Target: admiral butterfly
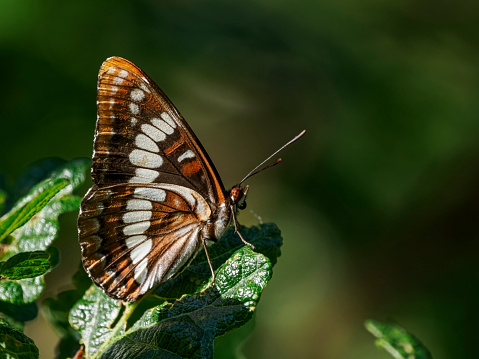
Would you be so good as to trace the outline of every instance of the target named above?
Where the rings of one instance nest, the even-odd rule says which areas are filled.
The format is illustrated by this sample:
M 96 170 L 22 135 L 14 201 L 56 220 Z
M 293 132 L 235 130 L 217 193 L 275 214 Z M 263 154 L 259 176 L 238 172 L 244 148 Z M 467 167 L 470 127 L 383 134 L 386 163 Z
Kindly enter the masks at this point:
M 154 287 L 180 273 L 189 263 L 203 245 L 214 278 L 214 272 L 208 254 L 207 245 L 220 239 L 232 219 L 237 235 L 248 245 L 239 232 L 236 217 L 237 210 L 245 207 L 245 197 L 249 186 L 241 185 L 245 179 L 260 171 L 254 171 L 280 150 L 276 152 L 251 172 L 237 185 L 227 192 L 210 158 L 182 116 L 169 99 L 145 72 L 129 61 L 118 57 L 111 57 L 102 64 L 98 77 L 97 98 L 98 113 L 95 134 L 91 176 L 94 183 L 82 201 L 78 220 L 79 240 L 81 246 L 83 266 L 96 285 L 100 287 L 111 297 L 125 301 L 133 302 L 138 300 Z M 303 132 L 280 149 L 302 136 Z

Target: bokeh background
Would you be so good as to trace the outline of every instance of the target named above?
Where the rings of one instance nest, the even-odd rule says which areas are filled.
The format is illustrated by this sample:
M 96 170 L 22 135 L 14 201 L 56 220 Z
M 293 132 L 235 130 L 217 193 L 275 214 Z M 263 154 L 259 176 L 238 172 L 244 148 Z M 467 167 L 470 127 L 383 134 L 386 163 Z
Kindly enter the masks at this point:
M 56 156 L 68 159 L 91 156 L 96 113 L 95 102 L 97 73 L 104 58 L 115 55 L 130 59 L 144 69 L 172 99 L 204 144 L 228 188 L 242 178 L 252 167 L 304 128 L 307 136 L 281 154 L 285 163 L 252 179 L 247 210 L 240 215 L 242 224 L 253 225 L 259 220 L 276 222 L 284 235 L 283 253 L 258 307 L 251 335 L 245 330 L 232 333 L 218 341 L 218 357 L 229 357 L 221 342 L 244 340 L 241 349 L 246 358 L 390 358 L 387 353 L 374 348 L 373 338 L 363 327 L 363 320 L 392 318 L 419 337 L 437 359 L 475 357 L 479 330 L 478 222 L 479 216 L 479 39 L 479 3 L 475 1 L 360 1 L 308 0 L 299 2 L 282 0 L 232 1 L 70 1 L 2 0 L 0 15 L 0 72 L 1 170 L 10 185 L 30 163 L 45 157 Z M 70 277 L 78 268 L 80 250 L 76 234 L 76 213 L 61 217 L 62 232 L 56 243 L 62 254 L 61 266 L 47 276 L 46 298 L 71 287 Z M 57 339 L 52 329 L 41 318 L 27 325 L 26 333 L 35 340 L 43 358 L 52 358 Z

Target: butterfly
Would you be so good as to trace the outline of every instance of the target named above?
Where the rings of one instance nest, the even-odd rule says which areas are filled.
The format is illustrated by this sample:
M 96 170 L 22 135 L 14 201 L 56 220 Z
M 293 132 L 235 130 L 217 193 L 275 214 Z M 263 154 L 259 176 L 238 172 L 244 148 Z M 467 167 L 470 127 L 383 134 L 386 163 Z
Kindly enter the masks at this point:
M 129 302 L 137 301 L 156 286 L 180 273 L 203 246 L 214 279 L 214 272 L 206 246 L 219 240 L 232 220 L 236 232 L 244 243 L 251 246 L 238 232 L 237 210 L 245 208 L 248 186 L 242 186 L 244 180 L 258 172 L 254 170 L 230 190 L 226 191 L 214 165 L 198 139 L 175 106 L 149 76 L 132 62 L 119 57 L 111 57 L 104 62 L 99 71 L 97 89 L 97 117 L 91 175 L 94 184 L 83 198 L 78 219 L 79 242 L 82 250 L 82 264 L 94 283 L 111 297 Z M 304 131 L 281 149 L 301 136 Z

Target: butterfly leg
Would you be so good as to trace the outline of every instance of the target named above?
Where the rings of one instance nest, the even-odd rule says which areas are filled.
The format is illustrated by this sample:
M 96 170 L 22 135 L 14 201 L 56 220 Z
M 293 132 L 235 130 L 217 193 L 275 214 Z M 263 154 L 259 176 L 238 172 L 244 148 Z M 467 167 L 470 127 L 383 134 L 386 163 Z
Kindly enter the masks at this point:
M 215 282 L 216 277 L 212 264 L 211 259 L 210 259 L 206 243 L 206 239 L 204 238 L 202 238 L 204 248 L 207 259 L 212 275 L 212 281 L 211 285 L 213 286 Z
M 231 212 L 233 217 L 233 221 L 235 229 L 235 233 L 237 233 L 242 242 L 250 247 L 254 250 L 255 249 L 254 245 L 253 245 L 245 240 L 241 234 L 238 228 L 238 222 L 237 220 L 235 211 L 233 206 L 231 206 Z

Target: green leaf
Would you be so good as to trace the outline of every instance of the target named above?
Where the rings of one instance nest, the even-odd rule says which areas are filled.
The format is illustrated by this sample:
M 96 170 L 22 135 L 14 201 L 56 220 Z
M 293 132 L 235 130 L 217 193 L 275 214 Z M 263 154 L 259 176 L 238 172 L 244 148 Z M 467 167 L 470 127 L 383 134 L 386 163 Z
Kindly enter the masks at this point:
M 50 261 L 50 254 L 42 251 L 38 251 L 34 252 L 26 252 L 20 253 L 10 258 L 5 262 L 1 262 L 0 267 L 0 279 L 8 278 L 6 279 L 16 280 L 28 278 L 33 278 L 45 274 L 48 270 L 52 268 L 52 264 Z
M 58 192 L 69 184 L 69 181 L 63 178 L 56 178 L 54 179 L 49 179 L 42 182 L 40 184 L 33 188 L 31 192 L 19 202 L 4 216 L 0 220 L 0 241 L 11 233 L 16 229 L 20 227 L 24 224 L 45 206 Z
M 377 338 L 376 345 L 383 348 L 391 354 L 395 359 L 432 359 L 432 356 L 426 347 L 416 338 L 401 327 L 394 323 L 386 323 L 373 320 L 367 320 L 365 324 L 366 329 L 370 332 Z
M 12 238 L 9 244 L 2 247 L 3 251 L 3 261 L 19 253 L 25 252 L 44 251 L 49 247 L 56 236 L 59 229 L 58 216 L 62 213 L 78 209 L 81 200 L 78 196 L 72 195 L 72 191 L 80 185 L 85 180 L 85 171 L 90 162 L 86 159 L 76 159 L 55 170 L 46 181 L 62 181 L 67 180 L 68 184 L 63 188 L 38 212 L 27 222 L 22 226 L 10 234 Z M 35 301 L 42 292 L 44 287 L 44 280 L 42 275 L 34 278 L 21 279 L 17 280 L 4 280 L 0 282 L 0 301 L 5 301 L 17 305 L 22 305 Z M 29 196 L 28 194 L 26 198 L 20 199 L 14 209 L 19 208 L 25 204 Z M 29 193 L 34 193 L 41 184 L 32 189 Z M 30 172 L 35 173 L 32 168 Z M 41 170 L 41 172 L 43 177 L 43 168 Z
M 124 358 L 141 357 L 156 358 L 165 357 L 178 358 L 182 357 L 213 358 L 213 342 L 215 338 L 243 325 L 251 318 L 260 298 L 262 291 L 272 276 L 272 264 L 280 254 L 279 247 L 282 241 L 278 229 L 275 225 L 269 224 L 242 230 L 243 236 L 255 244 L 259 250 L 269 255 L 271 259 L 244 246 L 231 230 L 216 244 L 210 247 L 209 251 L 214 257 L 216 280 L 214 287 L 209 286 L 211 275 L 202 251 L 188 268 L 176 278 L 175 284 L 167 285 L 169 281 L 156 290 L 155 295 L 163 293 L 163 298 L 149 297 L 138 303 L 128 305 L 123 312 L 119 302 L 106 296 L 101 290 L 94 286 L 88 291 L 86 296 L 74 307 L 70 314 L 70 321 L 73 327 L 80 331 L 85 345 L 86 358 Z M 165 296 L 174 300 L 164 300 Z
M 43 291 L 44 287 L 44 280 L 42 276 L 37 277 L 18 280 L 5 280 L 0 283 L 0 301 L 5 301 L 17 305 L 22 305 L 30 303 L 36 300 L 40 295 Z
M 48 204 L 30 221 L 13 233 L 13 235 L 17 240 L 18 252 L 44 250 L 53 242 L 59 229 L 58 218 L 60 214 L 78 209 L 81 199 L 77 196 L 72 195 L 72 191 L 80 185 L 85 179 L 85 170 L 89 165 L 90 161 L 86 159 L 77 159 L 69 162 L 64 166 L 52 173 L 51 178 L 63 178 L 69 180 L 70 184 L 59 192 Z
M 80 348 L 79 342 L 81 338 L 79 333 L 72 328 L 68 320 L 70 310 L 82 297 L 91 284 L 91 281 L 81 265 L 73 277 L 73 282 L 75 289 L 70 290 L 59 293 L 56 299 L 52 298 L 45 299 L 42 303 L 42 312 L 60 338 L 60 342 L 56 351 L 59 358 L 68 358 L 73 357 Z
M 111 338 L 113 332 L 111 326 L 120 312 L 121 307 L 120 302 L 107 296 L 104 292 L 95 286 L 92 286 L 85 295 L 72 309 L 70 316 L 70 322 L 73 327 L 80 331 L 85 348 L 86 358 L 90 358 L 101 346 Z
M 25 359 L 34 359 L 39 358 L 39 351 L 32 339 L 29 338 L 21 332 L 12 328 L 8 323 L 1 319 L 0 320 L 0 358 Z

